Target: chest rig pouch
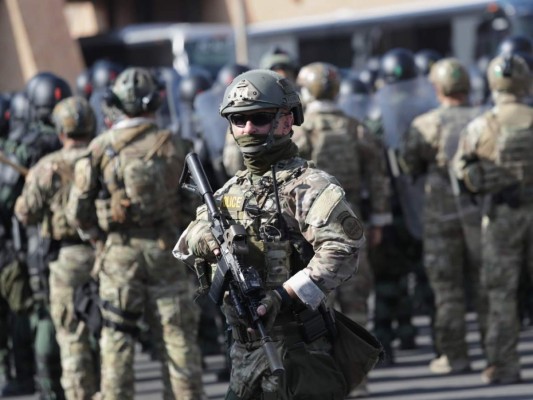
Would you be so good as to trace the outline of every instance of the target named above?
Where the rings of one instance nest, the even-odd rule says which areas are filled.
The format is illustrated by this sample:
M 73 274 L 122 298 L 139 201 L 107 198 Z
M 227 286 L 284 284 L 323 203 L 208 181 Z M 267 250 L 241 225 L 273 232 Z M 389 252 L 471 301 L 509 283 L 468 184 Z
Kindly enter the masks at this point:
M 260 274 L 266 287 L 271 288 L 281 286 L 291 275 L 291 257 L 293 250 L 281 212 L 281 207 L 277 193 L 277 186 L 271 176 L 265 175 L 254 184 L 244 177 L 240 177 L 234 185 L 230 187 L 228 191 L 223 194 L 221 200 L 221 210 L 231 218 L 244 226 L 247 232 L 249 248 L 248 262 L 254 266 Z

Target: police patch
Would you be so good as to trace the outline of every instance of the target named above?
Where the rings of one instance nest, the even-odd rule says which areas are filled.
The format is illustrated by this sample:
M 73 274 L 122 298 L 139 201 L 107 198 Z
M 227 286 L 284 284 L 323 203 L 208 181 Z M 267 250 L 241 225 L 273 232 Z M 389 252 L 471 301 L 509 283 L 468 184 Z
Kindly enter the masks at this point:
M 358 240 L 362 238 L 364 231 L 363 227 L 361 223 L 357 218 L 347 211 L 345 211 L 338 215 L 338 220 L 342 227 L 345 234 L 351 239 Z

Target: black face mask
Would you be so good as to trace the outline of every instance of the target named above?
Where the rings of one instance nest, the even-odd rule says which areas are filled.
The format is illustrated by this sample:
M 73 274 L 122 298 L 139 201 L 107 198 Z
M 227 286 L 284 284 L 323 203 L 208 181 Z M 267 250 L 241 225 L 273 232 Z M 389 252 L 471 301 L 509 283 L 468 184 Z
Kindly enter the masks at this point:
M 255 152 L 242 151 L 242 149 L 249 147 L 260 147 L 266 143 L 268 135 L 249 134 L 234 138 L 241 149 L 243 156 L 245 165 L 250 172 L 255 175 L 262 175 L 269 170 L 272 165 L 279 161 L 291 158 L 297 155 L 298 151 L 298 147 L 291 139 L 291 135 L 277 136 L 273 136 L 273 141 L 271 146 L 267 149 L 266 147 Z

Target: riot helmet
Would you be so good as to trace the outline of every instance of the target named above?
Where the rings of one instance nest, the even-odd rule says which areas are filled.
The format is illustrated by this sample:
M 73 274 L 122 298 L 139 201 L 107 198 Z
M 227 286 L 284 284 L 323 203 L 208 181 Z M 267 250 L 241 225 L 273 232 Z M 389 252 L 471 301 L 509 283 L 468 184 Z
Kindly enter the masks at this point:
M 101 89 L 111 87 L 114 83 L 119 74 L 124 70 L 123 66 L 117 63 L 113 62 L 109 60 L 102 59 L 95 62 L 91 69 L 92 81 L 94 89 Z
M 311 96 L 312 99 L 321 100 L 333 100 L 338 96 L 341 78 L 340 73 L 337 67 L 331 64 L 322 62 L 315 62 L 302 67 L 297 76 L 297 85 L 302 88 L 302 96 L 304 97 Z
M 240 64 L 231 64 L 231 63 L 223 66 L 219 71 L 217 75 L 216 80 L 217 84 L 226 87 L 239 75 L 250 70 L 248 66 Z
M 380 76 L 387 84 L 394 83 L 415 78 L 418 75 L 413 53 L 409 50 L 402 48 L 396 48 L 391 50 L 390 50 L 383 55 L 380 65 Z
M 80 96 L 74 96 L 62 100 L 55 106 L 52 115 L 52 120 L 58 134 L 64 134 L 68 137 L 73 138 L 90 138 L 94 136 L 96 131 L 96 119 L 92 108 L 86 99 Z
M 506 54 L 495 57 L 488 66 L 487 75 L 491 91 L 509 93 L 519 96 L 525 95 L 529 93 L 531 85 L 531 77 L 529 68 L 525 60 L 517 54 Z
M 26 87 L 26 91 L 33 117 L 37 120 L 48 122 L 50 114 L 57 103 L 63 99 L 71 96 L 72 94 L 69 84 L 62 78 L 50 72 L 41 72 L 31 78 Z
M 161 103 L 157 84 L 148 70 L 144 68 L 136 67 L 130 67 L 121 72 L 114 82 L 113 87 L 106 92 L 105 99 L 108 106 L 116 107 L 130 117 L 134 117 L 146 113 L 155 112 Z
M 358 75 L 354 74 L 348 74 L 347 76 L 343 77 L 340 83 L 339 92 L 340 95 L 349 95 L 356 94 L 369 95 L 371 92 L 369 87 Z
M 294 86 L 288 79 L 283 77 L 274 71 L 255 69 L 246 72 L 236 77 L 230 85 L 226 88 L 219 112 L 225 118 L 234 113 L 256 110 L 269 109 L 273 108 L 290 110 L 294 117 L 294 125 L 301 125 L 303 122 L 303 110 L 300 98 Z
M 415 53 L 415 62 L 417 70 L 419 75 L 424 76 L 428 76 L 430 72 L 431 68 L 435 63 L 443 58 L 441 54 L 435 50 L 431 49 L 422 49 Z
M 91 69 L 85 69 L 77 76 L 76 81 L 76 90 L 77 94 L 84 97 L 87 99 L 90 99 L 93 89 Z
M 533 44 L 530 38 L 520 35 L 516 35 L 505 38 L 500 44 L 498 48 L 498 54 L 500 55 L 507 54 L 524 53 L 533 55 Z
M 445 58 L 436 62 L 431 69 L 429 79 L 443 94 L 447 96 L 460 93 L 468 94 L 470 90 L 470 78 L 468 72 L 458 59 L 454 58 Z

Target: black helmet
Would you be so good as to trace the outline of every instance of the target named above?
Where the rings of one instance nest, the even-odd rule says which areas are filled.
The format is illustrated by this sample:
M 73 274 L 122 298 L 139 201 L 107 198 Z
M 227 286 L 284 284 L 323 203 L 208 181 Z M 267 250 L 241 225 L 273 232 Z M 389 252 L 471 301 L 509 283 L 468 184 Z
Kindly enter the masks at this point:
M 193 72 L 188 75 L 182 78 L 179 83 L 179 89 L 180 99 L 188 103 L 192 104 L 197 94 L 209 89 L 212 83 L 211 79 L 203 74 L 197 74 Z
M 223 66 L 220 70 L 217 75 L 216 82 L 224 87 L 228 86 L 233 80 L 237 76 L 251 69 L 248 66 L 240 64 L 234 64 L 230 63 Z
M 27 121 L 29 117 L 29 112 L 30 108 L 28 99 L 26 94 L 23 90 L 15 93 L 11 96 L 10 107 L 10 117 L 12 121 Z
M 370 94 L 370 88 L 359 76 L 352 73 L 353 74 L 349 74 L 342 78 L 339 91 L 340 95 L 361 94 Z
M 533 44 L 530 38 L 523 36 L 518 35 L 505 38 L 500 44 L 498 50 L 498 54 L 508 54 L 523 53 L 533 55 Z
M 106 88 L 111 87 L 114 83 L 119 74 L 124 70 L 123 66 L 117 63 L 113 62 L 109 60 L 102 59 L 95 62 L 91 68 L 92 80 L 93 87 L 96 89 Z
M 51 113 L 56 104 L 63 99 L 71 96 L 72 92 L 68 83 L 60 77 L 50 72 L 41 72 L 31 78 L 26 87 L 26 91 L 30 106 L 31 109 L 34 114 L 33 117 L 38 120 L 48 121 Z
M 444 57 L 441 54 L 435 50 L 431 49 L 423 49 L 415 53 L 415 62 L 419 75 L 425 76 L 429 75 L 432 66 L 438 61 Z
M 415 78 L 418 75 L 413 53 L 409 50 L 402 48 L 395 48 L 385 53 L 381 60 L 380 69 L 380 77 L 387 83 L 394 83 Z
M 77 76 L 76 81 L 76 90 L 78 95 L 88 99 L 90 98 L 93 90 L 92 78 L 92 74 L 90 69 L 86 69 Z

